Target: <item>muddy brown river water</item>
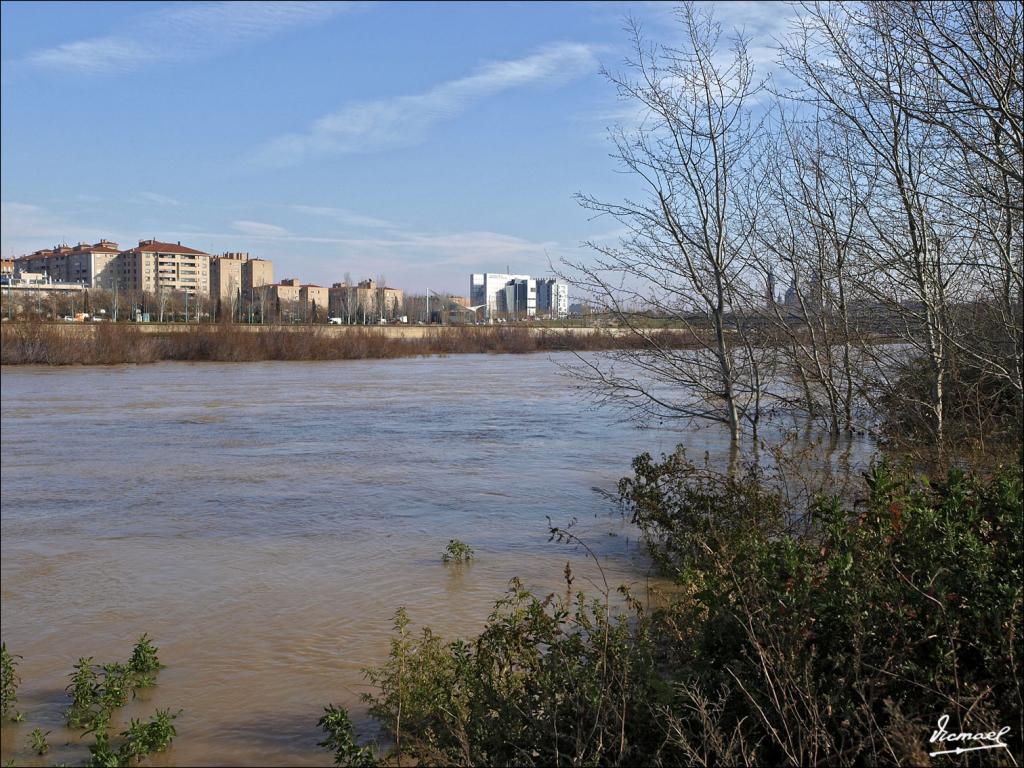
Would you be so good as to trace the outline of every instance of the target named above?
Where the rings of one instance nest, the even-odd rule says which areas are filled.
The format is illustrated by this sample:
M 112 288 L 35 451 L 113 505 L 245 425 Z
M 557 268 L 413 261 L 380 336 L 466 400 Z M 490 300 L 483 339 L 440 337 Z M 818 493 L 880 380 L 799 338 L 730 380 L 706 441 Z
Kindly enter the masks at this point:
M 462 357 L 328 363 L 162 364 L 143 366 L 2 369 L 0 528 L 2 548 L 2 638 L 20 656 L 18 704 L 25 723 L 3 726 L 2 753 L 20 764 L 83 763 L 88 754 L 77 733 L 62 729 L 66 679 L 78 657 L 125 661 L 138 634 L 154 637 L 165 665 L 157 685 L 124 708 L 124 716 L 145 716 L 158 707 L 182 708 L 173 748 L 150 762 L 159 765 L 330 765 L 315 722 L 328 702 L 348 706 L 362 735 L 375 732 L 358 695 L 367 689 L 360 670 L 385 659 L 394 611 L 404 605 L 415 625 L 430 625 L 447 638 L 476 632 L 513 576 L 539 591 L 559 590 L 567 559 L 584 584 L 598 572 L 579 549 L 549 541 L 547 519 L 562 525 L 573 519 L 613 583 L 645 584 L 649 566 L 632 530 L 594 488 L 611 489 L 637 453 L 688 444 L 695 454 L 725 455 L 722 433 L 637 429 L 607 410 L 593 410 L 550 355 Z M 467 567 L 444 566 L 439 557 L 452 536 L 471 544 L 478 558 Z M 37 761 L 26 749 L 27 734 L 36 726 L 50 732 L 51 753 Z

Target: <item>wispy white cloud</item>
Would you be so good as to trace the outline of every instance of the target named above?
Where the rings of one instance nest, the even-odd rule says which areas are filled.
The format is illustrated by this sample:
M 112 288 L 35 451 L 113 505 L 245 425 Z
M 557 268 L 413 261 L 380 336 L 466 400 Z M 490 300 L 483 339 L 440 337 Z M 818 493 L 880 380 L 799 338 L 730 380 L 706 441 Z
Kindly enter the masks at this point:
M 777 75 L 779 70 L 778 63 L 778 41 L 785 39 L 802 12 L 797 3 L 767 2 L 760 0 L 729 0 L 725 2 L 701 2 L 697 5 L 711 12 L 722 33 L 723 50 L 717 62 L 724 65 L 730 60 L 731 56 L 727 49 L 729 41 L 741 34 L 747 41 L 747 52 L 757 72 L 763 75 Z M 681 31 L 678 6 L 659 2 L 655 3 L 644 3 L 642 18 L 653 20 L 655 28 L 650 37 L 672 44 L 672 37 L 666 37 L 665 32 L 677 34 Z
M 533 241 L 516 236 L 488 231 L 474 231 L 443 233 L 397 233 L 376 237 L 338 237 L 309 235 L 294 233 L 275 225 L 249 221 L 234 221 L 231 226 L 249 240 L 256 241 L 297 244 L 301 243 L 345 246 L 364 253 L 369 252 L 429 256 L 431 263 L 452 265 L 461 264 L 477 265 L 498 260 L 527 258 L 531 259 L 542 258 L 546 252 L 564 250 L 564 246 L 555 241 Z M 237 233 L 209 232 L 190 232 L 189 236 L 222 240 L 238 240 L 241 236 Z
M 786 39 L 800 18 L 801 10 L 796 4 L 758 0 L 741 0 L 715 1 L 701 0 L 697 4 L 699 12 L 710 12 L 721 33 L 713 63 L 724 70 L 729 68 L 734 58 L 734 42 L 739 36 L 745 40 L 746 53 L 754 67 L 756 79 L 768 78 L 777 84 L 786 82 L 788 76 L 779 65 L 779 42 Z M 618 97 L 614 87 L 609 84 L 605 101 L 595 107 L 581 111 L 577 117 L 579 122 L 592 128 L 585 133 L 588 139 L 604 143 L 608 141 L 608 131 L 622 128 L 628 134 L 642 126 L 651 116 L 651 110 L 634 99 Z M 688 46 L 678 5 L 656 1 L 635 3 L 631 8 L 635 19 L 640 24 L 644 39 L 649 43 L 686 50 Z M 749 104 L 766 103 L 770 98 L 770 91 L 763 90 L 750 100 Z M 622 62 L 606 61 L 606 65 L 615 72 L 630 75 Z M 622 49 L 623 59 L 635 59 L 634 51 Z M 671 86 L 674 78 L 664 75 L 661 81 L 664 86 Z M 621 21 L 628 14 L 616 11 Z
M 232 223 L 232 227 L 243 234 L 256 237 L 285 238 L 290 236 L 288 230 L 279 226 L 267 223 L 245 220 L 237 220 Z
M 372 152 L 398 146 L 407 146 L 422 141 L 431 127 L 437 123 L 457 116 L 476 102 L 514 88 L 541 83 L 563 83 L 598 69 L 593 46 L 576 43 L 562 43 L 550 46 L 524 58 L 487 63 L 468 76 L 440 84 L 423 93 L 353 104 L 318 119 L 304 132 L 287 134 L 271 140 L 258 151 L 257 160 L 265 164 L 277 166 L 295 165 L 312 156 Z
M 209 4 L 176 5 L 142 15 L 123 29 L 109 35 L 66 43 L 32 53 L 27 59 L 30 64 L 49 69 L 96 74 L 125 72 L 158 62 L 176 62 L 208 58 L 240 44 L 264 39 L 290 28 L 316 23 L 354 4 L 338 2 L 220 2 Z
M 356 228 L 387 229 L 392 229 L 400 227 L 396 223 L 383 219 L 362 214 L 348 209 L 324 206 L 290 205 L 288 209 L 306 215 L 325 218 L 342 225 Z
M 153 203 L 160 205 L 177 207 L 183 204 L 178 200 L 169 196 L 149 191 L 144 191 L 137 193 L 138 202 Z

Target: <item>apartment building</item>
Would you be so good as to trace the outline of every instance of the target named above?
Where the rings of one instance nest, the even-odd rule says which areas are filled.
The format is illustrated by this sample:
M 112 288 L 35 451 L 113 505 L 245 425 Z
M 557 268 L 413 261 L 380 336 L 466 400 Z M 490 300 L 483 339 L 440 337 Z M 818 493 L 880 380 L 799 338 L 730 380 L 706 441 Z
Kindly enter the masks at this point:
M 299 300 L 300 289 L 301 287 L 299 281 L 293 278 L 283 279 L 278 283 L 271 285 L 265 285 L 257 287 L 258 292 L 270 302 L 277 302 L 283 305 L 288 304 L 297 304 Z
M 246 253 L 247 258 L 241 262 L 242 287 L 243 293 L 247 294 L 255 288 L 263 286 L 274 285 L 272 261 L 256 258 L 249 258 Z
M 205 297 L 210 295 L 210 256 L 204 252 L 181 245 L 180 241 L 176 243 L 166 243 L 151 239 L 139 241 L 139 245 L 135 248 L 121 252 L 118 258 L 119 282 L 122 290 L 156 293 L 170 291 L 182 291 L 190 295 Z
M 105 240 L 91 245 L 79 242 L 67 256 L 66 276 L 67 282 L 79 283 L 87 287 L 96 288 L 113 288 L 118 278 L 117 260 L 119 252 L 117 243 Z
M 332 317 L 340 317 L 355 323 L 375 322 L 380 319 L 392 319 L 401 313 L 404 296 L 403 290 L 378 285 L 374 280 L 364 280 L 354 286 L 336 283 L 328 290 L 329 300 L 329 312 Z
M 118 277 L 117 263 L 118 253 L 118 243 L 103 239 L 94 244 L 80 242 L 74 246 L 70 246 L 65 243 L 57 245 L 52 248 L 39 250 L 15 260 L 14 271 L 26 273 L 41 273 L 47 275 L 50 281 L 57 283 L 74 283 L 89 288 L 112 288 Z
M 210 263 L 210 296 L 212 300 L 230 303 L 239 300 L 243 285 L 242 274 L 242 265 L 248 258 L 248 254 L 238 253 L 227 253 L 211 258 Z
M 327 317 L 329 304 L 329 289 L 321 286 L 309 284 L 301 286 L 299 293 L 299 301 L 306 319 L 322 321 Z

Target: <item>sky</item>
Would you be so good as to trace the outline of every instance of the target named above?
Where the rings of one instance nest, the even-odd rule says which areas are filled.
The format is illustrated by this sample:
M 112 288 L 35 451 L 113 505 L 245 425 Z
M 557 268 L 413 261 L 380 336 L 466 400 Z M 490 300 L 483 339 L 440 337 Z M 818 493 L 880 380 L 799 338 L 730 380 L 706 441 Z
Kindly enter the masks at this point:
M 7 258 L 59 243 L 111 239 L 128 248 L 144 237 L 181 243 L 214 254 L 237 250 L 274 261 L 274 276 L 328 286 L 345 278 L 379 278 L 405 291 L 467 293 L 471 271 L 546 275 L 564 259 L 587 258 L 584 240 L 615 238 L 616 221 L 594 218 L 573 199 L 580 192 L 615 201 L 636 188 L 611 159 L 607 130 L 634 114 L 600 73 L 602 66 L 617 70 L 630 51 L 624 21 L 635 17 L 651 40 L 671 45 L 680 33 L 671 5 L 659 3 L 390 3 L 268 2 L 184 3 L 78 2 L 4 2 L 0 6 L 0 103 L 0 253 Z M 770 70 L 772 38 L 784 34 L 792 9 L 777 3 L 712 2 L 724 30 L 741 29 L 752 38 L 754 59 Z

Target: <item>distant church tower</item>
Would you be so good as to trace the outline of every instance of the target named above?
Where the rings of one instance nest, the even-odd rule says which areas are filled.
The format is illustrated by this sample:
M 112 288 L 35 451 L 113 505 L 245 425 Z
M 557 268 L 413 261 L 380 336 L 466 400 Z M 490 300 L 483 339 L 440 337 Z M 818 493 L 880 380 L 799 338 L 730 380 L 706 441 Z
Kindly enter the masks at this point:
M 800 302 L 798 294 L 797 283 L 795 276 L 790 286 L 786 291 L 783 303 L 787 307 L 794 307 L 798 306 Z
M 769 268 L 766 281 L 766 309 L 773 309 L 776 303 L 775 288 L 775 280 L 773 270 Z

